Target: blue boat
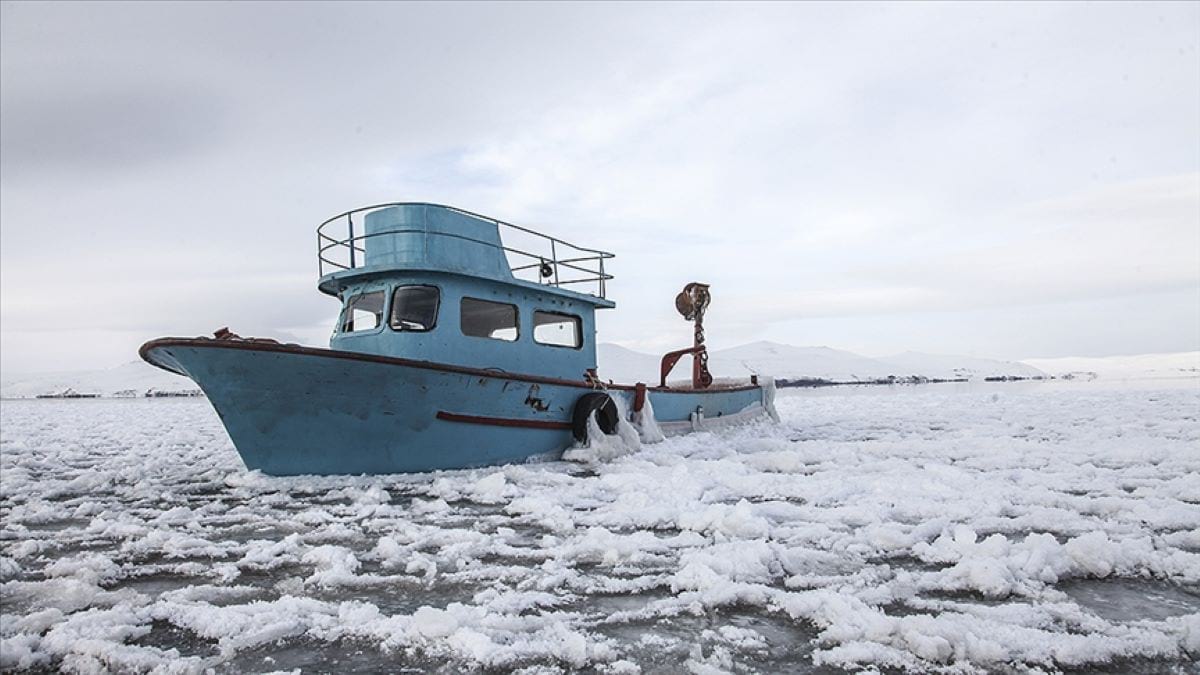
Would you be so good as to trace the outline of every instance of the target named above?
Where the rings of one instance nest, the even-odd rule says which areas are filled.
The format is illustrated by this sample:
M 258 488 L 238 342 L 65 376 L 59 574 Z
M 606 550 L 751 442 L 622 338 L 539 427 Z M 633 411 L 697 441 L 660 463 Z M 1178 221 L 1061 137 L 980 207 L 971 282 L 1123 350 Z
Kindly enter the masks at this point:
M 317 228 L 319 290 L 338 299 L 343 306 L 328 349 L 237 336 L 223 328 L 211 338 L 159 338 L 142 345 L 139 355 L 151 364 L 194 380 L 214 407 L 247 467 L 273 475 L 322 474 L 377 474 L 465 468 L 556 457 L 595 433 L 614 434 L 632 418 L 642 430 L 658 428 L 668 436 L 773 414 L 771 382 L 714 383 L 707 372 L 702 320 L 709 298 L 707 285 L 690 283 L 675 303 L 695 327 L 694 346 L 665 355 L 659 383 L 605 383 L 596 366 L 595 310 L 616 307 L 606 296 L 610 253 L 576 246 L 522 227 L 447 206 L 421 203 L 394 203 L 356 209 L 327 220 Z M 692 382 L 668 383 L 670 369 L 684 355 L 693 356 Z

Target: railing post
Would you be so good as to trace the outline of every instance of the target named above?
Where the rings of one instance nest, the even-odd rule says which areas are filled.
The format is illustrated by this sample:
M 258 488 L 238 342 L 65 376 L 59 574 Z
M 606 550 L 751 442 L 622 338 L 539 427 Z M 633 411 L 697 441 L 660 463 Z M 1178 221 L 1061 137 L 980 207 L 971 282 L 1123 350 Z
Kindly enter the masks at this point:
M 604 255 L 599 255 L 599 282 L 600 298 L 606 298 L 606 290 L 604 266 Z
M 347 214 L 348 226 L 349 259 L 350 265 L 350 269 L 354 269 L 356 267 L 355 258 L 355 249 L 353 221 L 352 215 Z
M 559 281 L 558 264 L 556 250 L 556 241 L 551 237 L 551 244 L 554 274 L 554 283 L 555 287 L 559 287 Z

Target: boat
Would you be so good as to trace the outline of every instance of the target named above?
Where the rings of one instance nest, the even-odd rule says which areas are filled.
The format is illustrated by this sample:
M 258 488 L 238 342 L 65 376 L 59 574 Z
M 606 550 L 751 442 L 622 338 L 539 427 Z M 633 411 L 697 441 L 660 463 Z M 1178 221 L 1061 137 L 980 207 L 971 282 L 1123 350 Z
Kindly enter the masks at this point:
M 614 384 L 597 371 L 595 311 L 616 307 L 606 294 L 613 277 L 604 267 L 614 254 L 580 246 L 522 227 L 450 206 L 408 202 L 373 205 L 337 215 L 317 227 L 318 290 L 340 301 L 342 308 L 327 349 L 240 336 L 223 327 L 211 337 L 165 337 L 147 341 L 138 352 L 151 365 L 191 378 L 213 406 L 246 466 L 269 475 L 401 473 L 456 469 L 556 458 L 575 445 L 598 441 L 597 434 L 615 435 L 629 422 L 673 436 L 773 415 L 773 382 L 714 381 L 708 370 L 702 318 L 712 296 L 707 285 L 692 282 L 676 299 L 676 306 L 694 326 L 693 346 L 663 355 L 659 382 Z M 668 382 L 673 365 L 689 354 L 693 362 L 691 381 Z

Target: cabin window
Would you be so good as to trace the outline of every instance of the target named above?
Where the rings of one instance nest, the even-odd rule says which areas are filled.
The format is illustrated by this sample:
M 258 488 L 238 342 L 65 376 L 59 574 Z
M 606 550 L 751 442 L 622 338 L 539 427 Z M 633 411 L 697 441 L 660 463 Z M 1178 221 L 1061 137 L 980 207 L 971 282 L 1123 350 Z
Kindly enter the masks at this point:
M 385 295 L 383 291 L 374 291 L 353 296 L 349 300 L 343 313 L 341 332 L 347 333 L 374 330 L 381 325 Z
M 393 329 L 399 331 L 427 331 L 433 329 L 436 323 L 440 294 L 438 288 L 432 286 L 416 285 L 398 286 L 394 291 L 391 310 L 390 324 Z
M 541 311 L 535 311 L 533 315 L 534 327 L 534 342 L 547 345 L 574 348 L 579 348 L 582 344 L 582 329 L 580 317 L 561 313 Z
M 460 324 L 463 335 L 511 341 L 515 341 L 518 336 L 517 309 L 514 305 L 464 297 L 461 303 Z

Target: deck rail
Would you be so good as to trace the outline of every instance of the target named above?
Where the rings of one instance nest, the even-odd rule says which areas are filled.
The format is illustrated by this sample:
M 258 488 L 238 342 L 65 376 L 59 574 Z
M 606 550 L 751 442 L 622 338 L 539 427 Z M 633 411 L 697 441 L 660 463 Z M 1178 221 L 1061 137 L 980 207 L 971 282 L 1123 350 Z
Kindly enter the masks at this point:
M 583 285 L 583 291 L 606 299 L 606 282 L 614 277 L 605 271 L 605 261 L 614 257 L 612 253 L 584 247 L 517 225 L 454 207 L 418 202 L 399 202 L 372 205 L 351 210 L 328 219 L 317 227 L 318 268 L 320 277 L 332 272 L 362 268 L 365 264 L 366 240 L 373 237 L 410 233 L 459 239 L 497 248 L 504 253 L 514 277 L 554 287 Z M 372 211 L 398 206 L 431 206 L 448 210 L 496 225 L 500 235 L 501 245 L 464 235 L 413 228 L 395 229 L 367 234 L 362 226 L 365 216 Z M 507 245 L 511 238 L 520 239 L 520 247 Z

